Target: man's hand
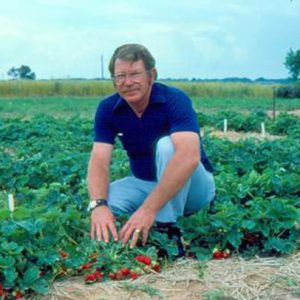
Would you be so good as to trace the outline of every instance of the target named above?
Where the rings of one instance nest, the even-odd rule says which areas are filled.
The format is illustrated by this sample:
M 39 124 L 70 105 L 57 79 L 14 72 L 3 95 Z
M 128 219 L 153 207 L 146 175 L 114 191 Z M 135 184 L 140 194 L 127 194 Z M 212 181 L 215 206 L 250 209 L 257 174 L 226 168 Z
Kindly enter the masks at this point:
M 142 238 L 142 244 L 145 245 L 147 241 L 149 233 L 149 231 L 155 219 L 156 215 L 155 213 L 147 210 L 142 207 L 140 207 L 130 218 L 124 225 L 121 230 L 120 234 L 120 238 L 124 246 L 132 236 L 131 244 L 130 242 L 130 248 L 134 248 L 136 246 L 137 242 L 140 237 Z
M 91 220 L 91 238 L 93 239 L 97 238 L 99 241 L 103 241 L 103 239 L 106 243 L 109 242 L 109 233 L 110 231 L 115 241 L 119 240 L 118 239 L 118 235 L 115 224 L 115 218 L 110 209 L 106 206 L 100 206 L 102 207 L 97 207 L 92 211 Z

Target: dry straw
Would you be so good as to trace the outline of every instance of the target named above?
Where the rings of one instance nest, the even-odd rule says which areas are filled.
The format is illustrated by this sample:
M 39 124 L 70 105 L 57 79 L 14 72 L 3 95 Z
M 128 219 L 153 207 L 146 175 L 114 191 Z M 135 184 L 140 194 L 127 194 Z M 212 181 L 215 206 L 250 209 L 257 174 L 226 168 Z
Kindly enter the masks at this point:
M 300 293 L 300 253 L 288 257 L 270 258 L 264 258 L 256 257 L 255 259 L 247 260 L 240 258 L 233 258 L 225 260 L 212 260 L 205 264 L 195 260 L 181 260 L 169 266 L 160 274 L 151 274 L 142 276 L 135 281 L 109 281 L 95 284 L 89 286 L 85 285 L 82 277 L 72 278 L 68 280 L 54 283 L 51 292 L 48 296 L 43 298 L 48 300 L 87 299 L 94 300 L 107 299 L 112 300 L 116 299 L 120 300 L 127 299 L 159 299 L 178 300 L 187 299 L 191 300 L 196 299 L 233 299 L 250 300 L 254 299 L 271 300 L 286 300 L 299 299 Z

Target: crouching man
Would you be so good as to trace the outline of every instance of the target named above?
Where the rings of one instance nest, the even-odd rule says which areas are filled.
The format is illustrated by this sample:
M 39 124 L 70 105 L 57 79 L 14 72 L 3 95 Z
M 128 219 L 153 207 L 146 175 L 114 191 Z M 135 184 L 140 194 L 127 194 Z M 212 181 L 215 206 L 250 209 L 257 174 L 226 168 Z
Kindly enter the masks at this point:
M 207 206 L 214 197 L 215 187 L 212 168 L 201 143 L 196 113 L 192 107 L 191 101 L 185 93 L 175 88 L 155 82 L 156 77 L 155 60 L 150 53 L 144 46 L 137 44 L 125 44 L 116 49 L 110 61 L 109 69 L 116 93 L 101 101 L 97 109 L 94 126 L 95 132 L 94 142 L 88 168 L 88 187 L 90 196 L 91 220 L 91 237 L 108 242 L 110 234 L 115 240 L 121 240 L 123 244 L 129 242 L 131 247 L 135 246 L 139 239 L 145 245 L 151 228 L 160 228 L 174 233 L 176 238 L 180 239 L 180 231 L 176 229 L 176 222 L 178 217 L 192 214 Z M 124 178 L 110 183 L 109 176 L 109 170 L 114 142 L 116 137 L 120 139 L 129 158 L 130 163 L 131 175 Z M 125 214 L 131 216 L 118 233 L 115 224 L 116 217 Z M 179 241 L 179 253 L 185 254 Z

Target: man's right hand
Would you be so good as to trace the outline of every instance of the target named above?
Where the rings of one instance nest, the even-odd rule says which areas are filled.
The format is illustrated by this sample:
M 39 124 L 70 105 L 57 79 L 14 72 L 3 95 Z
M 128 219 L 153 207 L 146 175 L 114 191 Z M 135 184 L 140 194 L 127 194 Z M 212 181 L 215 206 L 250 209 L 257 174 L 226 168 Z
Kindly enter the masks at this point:
M 108 206 L 100 206 L 102 207 L 97 207 L 92 211 L 91 220 L 91 237 L 92 239 L 96 239 L 99 241 L 105 241 L 107 244 L 109 241 L 109 232 L 111 233 L 115 241 L 119 240 L 118 239 L 118 235 L 117 230 L 115 224 L 115 218 Z

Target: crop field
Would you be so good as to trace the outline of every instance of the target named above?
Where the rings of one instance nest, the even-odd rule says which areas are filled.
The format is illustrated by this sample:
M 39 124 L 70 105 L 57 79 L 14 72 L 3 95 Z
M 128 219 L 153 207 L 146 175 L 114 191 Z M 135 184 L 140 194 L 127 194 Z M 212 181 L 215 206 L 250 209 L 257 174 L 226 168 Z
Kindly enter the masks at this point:
M 276 119 L 272 118 L 273 101 L 272 94 L 267 87 L 256 87 L 256 94 L 247 87 L 246 95 L 234 91 L 232 97 L 224 90 L 219 94 L 199 96 L 196 92 L 189 91 L 203 132 L 203 140 L 207 153 L 215 168 L 217 194 L 211 206 L 190 217 L 180 219 L 179 224 L 182 230 L 190 262 L 174 262 L 177 247 L 163 234 L 151 232 L 148 246 L 131 249 L 118 243 L 107 244 L 89 240 L 89 214 L 86 209 L 89 200 L 86 185 L 86 172 L 93 139 L 93 120 L 96 107 L 104 95 L 99 92 L 99 96 L 92 94 L 92 87 L 84 92 L 39 95 L 25 94 L 19 86 L 19 92 L 2 92 L 0 98 L 0 299 L 82 299 L 295 299 L 300 296 L 300 267 L 284 277 L 271 277 L 277 288 L 263 289 L 244 290 L 240 287 L 202 285 L 212 276 L 206 265 L 221 266 L 243 260 L 245 270 L 247 261 L 264 259 L 264 266 L 272 260 L 279 262 L 291 258 L 295 267 L 299 264 L 300 228 L 300 117 L 290 113 L 300 109 L 300 99 L 276 99 Z M 129 173 L 127 157 L 117 140 L 111 167 L 111 180 L 121 178 Z M 188 294 L 185 287 L 176 285 L 178 295 L 170 294 L 162 283 L 172 275 L 172 281 L 179 283 L 189 280 L 192 294 Z M 214 135 L 213 131 L 223 132 L 225 118 L 229 129 L 247 137 L 233 142 L 224 132 L 222 137 Z M 66 289 L 79 283 L 88 296 L 77 296 Z M 66 282 L 70 283 L 58 295 L 57 286 Z M 56 86 L 57 93 L 68 89 L 65 85 Z M 157 249 L 166 253 L 168 258 L 160 259 Z M 266 131 L 262 135 L 262 122 Z M 118 227 L 125 221 L 120 218 Z M 156 286 L 151 285 L 154 281 L 158 281 Z M 94 286 L 99 288 L 92 293 Z M 253 267 L 251 275 L 257 270 Z M 281 286 L 277 284 L 280 278 Z

